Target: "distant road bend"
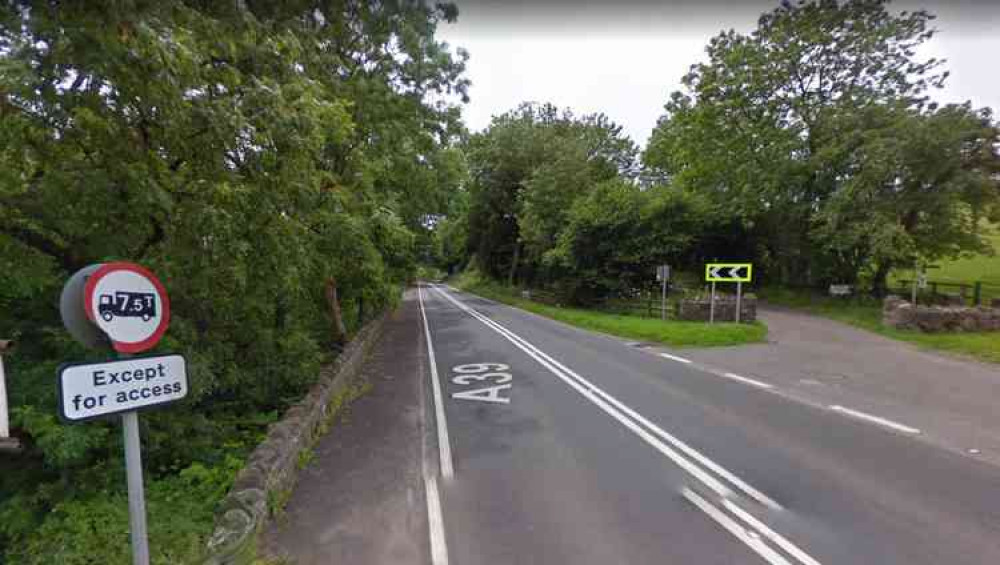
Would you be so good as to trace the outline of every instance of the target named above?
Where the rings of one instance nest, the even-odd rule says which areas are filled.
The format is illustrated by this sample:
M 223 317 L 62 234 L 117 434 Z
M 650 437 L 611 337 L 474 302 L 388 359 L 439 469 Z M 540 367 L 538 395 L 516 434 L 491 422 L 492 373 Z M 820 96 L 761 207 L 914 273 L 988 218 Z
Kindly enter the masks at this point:
M 1000 468 L 914 439 L 914 431 L 843 409 L 823 409 L 776 394 L 769 383 L 732 373 L 713 375 L 679 355 L 659 355 L 439 285 L 422 285 L 415 297 L 428 356 L 427 431 L 434 448 L 428 449 L 424 477 L 432 564 L 746 564 L 1000 564 Z

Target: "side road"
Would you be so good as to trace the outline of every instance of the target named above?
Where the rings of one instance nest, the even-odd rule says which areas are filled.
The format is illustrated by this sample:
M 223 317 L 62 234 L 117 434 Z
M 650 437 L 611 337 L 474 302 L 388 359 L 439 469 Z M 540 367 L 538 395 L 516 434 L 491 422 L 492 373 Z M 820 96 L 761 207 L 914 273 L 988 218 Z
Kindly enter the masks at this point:
M 700 364 L 772 385 L 781 392 L 808 402 L 844 407 L 894 421 L 918 430 L 921 437 L 951 449 L 1000 464 L 1000 411 L 996 407 L 997 392 L 1000 388 L 1000 366 L 926 352 L 910 344 L 889 339 L 836 321 L 783 308 L 764 307 L 757 314 L 769 327 L 769 343 L 726 348 L 692 349 L 669 352 Z
M 418 329 L 420 321 L 415 290 L 408 290 L 402 306 L 391 316 L 363 371 L 371 389 L 350 406 L 316 447 L 314 457 L 300 474 L 297 485 L 280 516 L 271 522 L 263 537 L 263 553 L 288 560 L 299 565 L 327 565 L 331 563 L 422 565 L 429 562 L 430 552 L 422 466 L 423 419 L 422 388 L 427 379 L 425 354 Z

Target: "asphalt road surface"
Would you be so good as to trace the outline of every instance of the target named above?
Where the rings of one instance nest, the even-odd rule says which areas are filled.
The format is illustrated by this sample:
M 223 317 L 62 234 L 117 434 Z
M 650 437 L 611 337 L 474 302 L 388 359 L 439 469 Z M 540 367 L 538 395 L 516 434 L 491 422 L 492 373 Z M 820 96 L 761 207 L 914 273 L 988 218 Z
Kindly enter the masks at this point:
M 429 341 L 428 448 L 425 474 L 430 560 L 434 565 L 517 564 L 913 564 L 944 565 L 1000 563 L 1000 467 L 914 439 L 912 430 L 847 411 L 804 403 L 777 393 L 767 382 L 709 372 L 679 356 L 672 357 L 628 346 L 624 341 L 587 332 L 438 285 L 428 285 L 419 290 L 424 338 Z

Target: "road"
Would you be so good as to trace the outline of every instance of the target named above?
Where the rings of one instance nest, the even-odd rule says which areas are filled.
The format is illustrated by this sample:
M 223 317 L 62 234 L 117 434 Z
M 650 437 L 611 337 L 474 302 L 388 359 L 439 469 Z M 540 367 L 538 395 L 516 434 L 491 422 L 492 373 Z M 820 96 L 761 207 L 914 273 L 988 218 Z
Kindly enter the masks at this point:
M 915 439 L 910 430 L 844 410 L 798 402 L 764 380 L 709 372 L 678 354 L 664 355 L 628 346 L 625 341 L 586 332 L 436 284 L 420 289 L 421 327 L 429 346 L 427 426 L 430 443 L 424 469 L 430 560 L 432 564 L 746 564 L 1000 564 L 1000 467 Z

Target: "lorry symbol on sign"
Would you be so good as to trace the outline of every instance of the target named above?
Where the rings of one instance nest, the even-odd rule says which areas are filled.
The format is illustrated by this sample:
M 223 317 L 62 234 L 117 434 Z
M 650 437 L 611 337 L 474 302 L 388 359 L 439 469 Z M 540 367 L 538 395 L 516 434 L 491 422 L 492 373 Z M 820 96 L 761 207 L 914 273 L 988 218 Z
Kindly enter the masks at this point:
M 143 321 L 147 322 L 157 315 L 155 293 L 117 291 L 113 294 L 100 294 L 98 307 L 99 313 L 104 320 L 109 322 L 115 317 L 141 317 Z

